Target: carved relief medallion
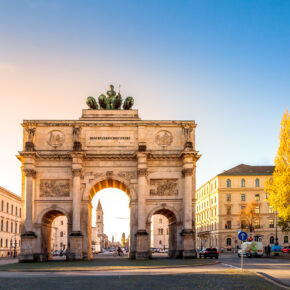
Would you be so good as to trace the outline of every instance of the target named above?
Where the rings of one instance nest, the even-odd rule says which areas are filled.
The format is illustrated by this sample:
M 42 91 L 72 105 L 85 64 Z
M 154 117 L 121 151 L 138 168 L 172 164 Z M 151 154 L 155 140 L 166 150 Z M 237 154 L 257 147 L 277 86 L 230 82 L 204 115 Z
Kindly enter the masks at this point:
M 53 130 L 49 132 L 47 142 L 49 145 L 55 148 L 59 147 L 60 146 L 64 143 L 65 138 L 63 133 L 61 131 L 57 130 Z
M 155 137 L 155 142 L 160 146 L 168 146 L 172 143 L 173 139 L 173 138 L 172 134 L 168 131 L 164 130 L 160 131 L 159 131 Z
M 41 179 L 40 182 L 40 197 L 65 197 L 70 195 L 70 180 L 66 179 Z
M 178 194 L 178 179 L 150 179 L 150 195 L 153 196 L 177 196 Z

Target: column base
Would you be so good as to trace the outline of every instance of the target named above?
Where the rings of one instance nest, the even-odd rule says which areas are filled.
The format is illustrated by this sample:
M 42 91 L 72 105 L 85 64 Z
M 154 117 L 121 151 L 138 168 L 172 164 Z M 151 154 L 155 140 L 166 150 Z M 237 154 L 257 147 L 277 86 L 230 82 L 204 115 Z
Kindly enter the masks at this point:
M 153 258 L 150 250 L 148 246 L 149 245 L 149 241 L 148 240 L 149 236 L 146 230 L 138 230 L 136 234 L 135 233 L 136 239 L 136 246 L 135 259 L 137 260 L 141 260 Z
M 190 229 L 184 229 L 181 234 L 183 241 L 183 250 L 178 254 L 183 256 L 181 257 L 183 258 L 197 258 L 197 254 L 194 243 L 194 231 Z
M 83 258 L 83 237 L 80 231 L 76 232 L 72 232 L 69 234 L 70 244 L 70 250 L 67 259 L 70 260 L 82 260 Z
M 38 260 L 37 253 L 36 255 L 33 251 L 36 247 L 36 239 L 37 237 L 35 233 L 31 231 L 30 231 L 23 233 L 21 236 L 21 252 L 19 257 L 19 261 L 20 263 L 29 262 L 34 262 Z

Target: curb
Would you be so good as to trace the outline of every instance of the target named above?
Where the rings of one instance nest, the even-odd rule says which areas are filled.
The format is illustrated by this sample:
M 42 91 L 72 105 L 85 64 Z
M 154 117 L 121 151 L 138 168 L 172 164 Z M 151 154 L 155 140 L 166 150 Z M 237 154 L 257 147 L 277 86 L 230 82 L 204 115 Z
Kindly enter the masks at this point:
M 205 266 L 212 266 L 220 263 L 221 262 L 217 261 L 212 264 L 205 264 L 185 265 L 175 266 L 169 267 L 171 266 L 157 267 L 142 267 L 134 269 L 127 268 L 123 269 L 76 269 L 72 269 L 52 270 L 14 270 L 6 269 L 0 270 L 0 272 L 16 272 L 23 273 L 27 272 L 31 273 L 35 272 L 39 272 L 43 273 L 48 272 L 82 272 L 93 271 L 104 272 L 111 271 L 138 270 L 164 269 L 183 268 L 187 268 Z
M 290 287 L 286 284 L 271 276 L 265 273 L 261 272 L 255 272 L 257 275 L 263 278 L 269 282 L 277 286 L 281 287 L 285 289 L 290 289 Z

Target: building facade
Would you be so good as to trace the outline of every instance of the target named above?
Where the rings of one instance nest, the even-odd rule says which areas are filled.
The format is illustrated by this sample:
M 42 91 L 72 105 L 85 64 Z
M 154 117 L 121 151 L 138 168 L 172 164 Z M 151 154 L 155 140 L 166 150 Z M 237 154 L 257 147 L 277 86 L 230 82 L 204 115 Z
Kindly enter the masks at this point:
M 104 214 L 100 200 L 98 200 L 98 202 L 96 210 L 96 223 L 95 227 L 92 227 L 92 251 L 95 252 L 100 252 L 104 247 L 105 246 L 104 241 Z
M 67 220 L 66 216 L 57 216 L 52 223 L 51 242 L 51 250 L 54 251 L 58 251 L 62 250 L 65 251 L 68 247 L 68 239 Z
M 21 212 L 21 198 L 17 195 L 0 186 L 0 257 L 5 257 L 13 255 L 14 256 L 20 254 L 20 247 L 21 243 L 20 236 Z
M 161 215 L 154 215 L 151 220 L 151 248 L 153 248 L 168 249 L 169 245 L 169 225 L 168 220 L 165 216 Z
M 277 215 L 275 209 L 271 208 L 267 200 L 268 196 L 264 189 L 264 182 L 273 174 L 274 166 L 253 166 L 241 164 L 216 176 L 199 188 L 196 195 L 196 220 L 197 248 L 214 247 L 226 251 L 235 251 L 240 242 L 237 237 L 239 228 L 245 230 L 253 239 L 262 241 L 264 246 L 275 243 L 276 235 L 276 221 Z M 278 240 L 280 245 L 284 246 L 289 245 L 289 236 L 278 228 Z M 252 213 L 245 217 L 246 210 L 252 206 L 253 208 Z

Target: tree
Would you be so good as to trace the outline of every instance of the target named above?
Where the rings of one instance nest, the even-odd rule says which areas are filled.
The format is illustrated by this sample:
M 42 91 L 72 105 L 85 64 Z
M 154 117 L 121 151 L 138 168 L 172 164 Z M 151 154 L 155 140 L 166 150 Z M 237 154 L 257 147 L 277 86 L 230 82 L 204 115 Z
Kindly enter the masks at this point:
M 280 223 L 285 225 L 285 222 L 289 227 L 290 215 L 290 115 L 287 109 L 281 121 L 280 138 L 280 143 L 277 154 L 275 158 L 275 169 L 271 178 L 266 181 L 265 186 L 265 191 L 269 193 L 269 202 L 273 209 L 277 210 L 279 218 L 282 222 Z
M 257 220 L 259 216 L 259 212 L 257 212 L 257 208 L 258 204 L 254 201 L 252 201 L 246 205 L 246 208 L 241 210 L 239 214 L 239 220 L 241 223 L 241 228 L 243 229 L 247 229 L 251 232 L 253 232 L 255 228 L 255 220 Z

